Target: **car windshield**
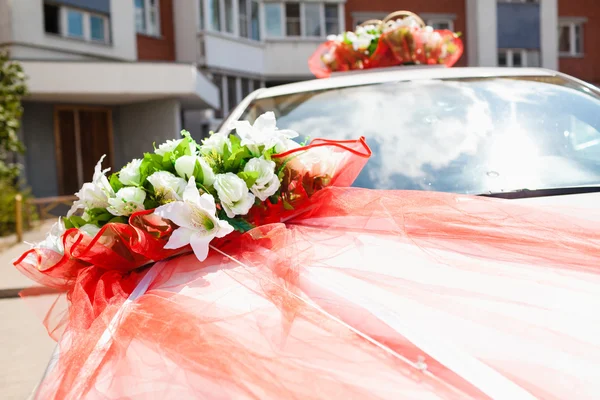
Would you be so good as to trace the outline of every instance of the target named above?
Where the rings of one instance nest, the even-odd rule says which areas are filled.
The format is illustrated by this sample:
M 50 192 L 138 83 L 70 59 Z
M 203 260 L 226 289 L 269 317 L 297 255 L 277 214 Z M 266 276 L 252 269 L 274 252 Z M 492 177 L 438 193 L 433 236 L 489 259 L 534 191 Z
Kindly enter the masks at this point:
M 576 82 L 553 76 L 530 76 L 443 80 L 422 80 L 337 88 L 257 99 L 250 104 L 240 118 L 252 121 L 266 111 L 274 111 L 280 129 L 292 129 L 300 133 L 299 142 L 309 138 L 349 139 L 364 136 L 373 151 L 373 156 L 357 180 L 354 186 L 382 189 L 412 189 L 474 194 L 496 193 L 524 189 L 541 189 L 596 185 L 600 184 L 600 100 L 597 94 Z

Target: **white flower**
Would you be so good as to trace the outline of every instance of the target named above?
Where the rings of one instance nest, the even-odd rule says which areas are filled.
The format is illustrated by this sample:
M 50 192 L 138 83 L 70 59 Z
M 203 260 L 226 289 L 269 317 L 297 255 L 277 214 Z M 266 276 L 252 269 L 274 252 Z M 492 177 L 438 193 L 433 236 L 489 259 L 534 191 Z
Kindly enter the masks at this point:
M 109 206 L 108 199 L 114 197 L 115 193 L 104 173 L 111 169 L 101 170 L 101 164 L 106 155 L 103 155 L 95 166 L 95 170 L 92 181 L 84 184 L 78 193 L 74 193 L 78 198 L 73 205 L 67 214 L 67 217 L 72 216 L 78 209 L 105 208 Z
M 154 173 L 147 178 L 154 188 L 155 194 L 159 199 L 169 201 L 181 200 L 186 186 L 186 182 L 183 178 L 178 177 L 167 171 L 159 171 Z
M 213 171 L 204 158 L 197 156 L 182 156 L 176 160 L 175 165 L 175 169 L 177 173 L 181 178 L 188 179 L 193 176 L 195 167 L 197 162 L 199 163 L 203 173 L 203 185 L 207 185 L 212 186 L 215 176 Z
M 234 230 L 228 222 L 220 220 L 216 217 L 216 209 L 214 197 L 209 194 L 200 195 L 195 183 L 194 178 L 190 178 L 183 194 L 183 201 L 177 201 L 158 207 L 154 213 L 163 218 L 168 219 L 180 227 L 172 233 L 168 242 L 165 246 L 166 249 L 176 249 L 184 246 L 190 244 L 197 258 L 201 261 L 205 260 L 208 254 L 209 244 L 214 237 L 221 238 L 231 233 Z
M 246 215 L 254 203 L 255 196 L 248 191 L 246 184 L 243 180 L 233 173 L 226 173 L 224 174 L 218 174 L 215 178 L 214 187 L 216 190 L 220 201 L 228 217 L 232 218 L 236 215 Z
M 437 32 L 435 32 L 431 26 L 427 26 L 426 28 L 421 31 L 421 38 L 425 44 L 429 47 L 435 48 L 436 47 L 442 42 L 442 38 L 440 34 Z
M 141 159 L 135 159 L 130 162 L 124 167 L 123 167 L 119 173 L 119 181 L 124 185 L 132 186 L 136 186 L 140 184 L 140 178 L 141 180 L 140 172 L 140 168 L 142 161 Z
M 91 237 L 95 237 L 98 232 L 101 231 L 99 227 L 93 224 L 85 224 L 79 228 L 79 231 Z
M 110 198 L 108 201 L 110 205 L 107 209 L 110 213 L 116 216 L 128 216 L 137 211 L 144 210 L 144 201 L 146 197 L 146 193 L 143 189 L 135 187 L 124 187 L 119 190 L 114 198 Z
M 260 156 L 260 147 L 263 146 L 263 151 L 267 151 L 275 146 L 279 143 L 298 136 L 297 132 L 290 130 L 279 130 L 276 126 L 276 120 L 273 112 L 266 112 L 257 118 L 253 125 L 246 121 L 238 121 L 234 122 L 233 126 L 241 140 L 241 145 L 247 147 L 253 155 Z
M 249 160 L 244 169 L 244 172 L 255 172 L 259 175 L 253 186 L 250 189 L 252 193 L 262 201 L 264 201 L 275 193 L 280 188 L 280 182 L 278 177 L 275 173 L 276 164 L 272 161 L 266 160 L 262 157 L 260 158 L 253 158 Z
M 329 147 L 325 146 L 315 147 L 301 153 L 293 158 L 288 164 L 290 168 L 304 172 L 308 172 L 310 176 L 314 178 L 319 177 L 333 177 L 344 160 L 346 156 L 345 153 L 335 151 Z
M 61 254 L 64 254 L 63 235 L 66 230 L 63 221 L 59 216 L 57 223 L 53 224 L 50 231 L 46 236 L 45 240 L 34 245 L 35 248 L 49 249 Z
M 182 140 L 188 140 L 186 139 L 180 139 L 176 140 L 168 140 L 164 143 L 160 145 L 155 151 L 156 154 L 163 156 L 167 153 L 174 151 L 176 147 L 180 144 Z M 190 141 L 189 145 L 190 153 L 193 155 L 197 155 L 196 142 Z
M 290 139 L 286 139 L 278 143 L 275 147 L 276 154 L 277 153 L 282 153 L 301 147 L 301 145 L 295 141 Z
M 420 27 L 420 25 L 415 18 L 411 17 L 405 17 L 407 18 L 395 19 L 397 20 L 388 21 L 386 24 L 385 31 L 391 30 L 393 29 L 405 27 L 410 28 L 416 28 Z
M 224 149 L 226 145 L 230 152 L 231 150 L 231 142 L 227 133 L 219 132 L 213 133 L 208 138 L 203 140 L 200 149 L 201 154 L 207 155 L 213 152 L 222 155 Z

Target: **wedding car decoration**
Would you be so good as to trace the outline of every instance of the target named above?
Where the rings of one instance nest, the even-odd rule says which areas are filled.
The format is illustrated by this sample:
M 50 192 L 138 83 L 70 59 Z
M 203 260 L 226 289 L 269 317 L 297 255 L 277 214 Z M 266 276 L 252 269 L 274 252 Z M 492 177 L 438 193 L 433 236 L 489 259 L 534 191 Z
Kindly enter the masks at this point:
M 407 11 L 398 11 L 388 15 L 384 20 L 370 20 L 365 22 L 352 31 L 337 35 L 329 36 L 327 41 L 318 48 L 309 59 L 309 68 L 314 75 L 319 78 L 329 77 L 332 72 L 340 72 L 403 65 L 433 65 L 437 64 L 452 66 L 458 61 L 463 51 L 463 45 L 459 35 L 449 30 L 435 30 L 431 27 L 426 25 L 418 15 Z

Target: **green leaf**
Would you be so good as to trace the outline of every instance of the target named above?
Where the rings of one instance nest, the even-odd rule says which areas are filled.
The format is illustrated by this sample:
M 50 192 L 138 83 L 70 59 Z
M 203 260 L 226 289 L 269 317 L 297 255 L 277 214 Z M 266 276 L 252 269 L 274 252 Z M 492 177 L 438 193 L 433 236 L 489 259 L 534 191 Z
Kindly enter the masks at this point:
M 121 223 L 125 224 L 128 223 L 128 217 L 122 216 L 117 216 L 119 217 L 114 217 L 107 222 L 110 223 Z
M 283 205 L 285 210 L 294 210 L 294 208 L 290 203 L 285 200 L 283 200 Z
M 198 159 L 196 162 L 194 168 L 193 175 L 196 181 L 202 183 L 204 182 L 204 175 L 202 167 Z
M 110 185 L 115 192 L 116 192 L 125 186 L 120 182 L 120 181 L 118 177 L 118 173 L 112 173 L 109 180 Z
M 66 217 L 62 219 L 63 223 L 64 223 L 65 229 L 71 229 L 76 227 L 71 223 L 70 218 L 66 218 Z
M 82 218 L 83 217 L 72 215 L 69 219 L 71 223 L 74 227 L 79 228 L 84 225 L 87 224 L 87 221 Z
M 248 188 L 251 188 L 259 177 L 259 172 L 255 171 L 246 172 L 242 171 L 237 173 L 237 176 L 244 180 Z
M 255 228 L 254 226 L 247 221 L 240 217 L 231 218 L 227 217 L 225 213 L 223 212 L 221 213 L 223 214 L 218 217 L 222 220 L 223 220 L 227 221 L 235 230 L 243 233 L 247 232 Z

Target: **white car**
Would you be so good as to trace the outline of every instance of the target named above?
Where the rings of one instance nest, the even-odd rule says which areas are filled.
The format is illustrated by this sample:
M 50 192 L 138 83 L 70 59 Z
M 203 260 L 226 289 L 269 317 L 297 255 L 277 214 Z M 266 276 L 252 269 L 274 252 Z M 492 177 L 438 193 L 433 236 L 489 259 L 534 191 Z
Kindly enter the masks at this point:
M 243 119 L 252 121 L 266 111 L 274 111 L 280 129 L 292 129 L 312 138 L 347 139 L 365 136 L 373 152 L 373 156 L 357 180 L 354 186 L 381 189 L 429 190 L 510 198 L 534 198 L 538 201 L 549 196 L 595 192 L 600 188 L 600 92 L 596 87 L 562 73 L 539 68 L 478 68 L 400 67 L 354 73 L 341 73 L 327 79 L 319 79 L 257 90 L 244 99 L 223 123 L 220 130 L 227 131 L 234 120 Z M 577 197 L 589 205 L 588 196 Z M 568 195 L 570 205 L 575 199 Z

